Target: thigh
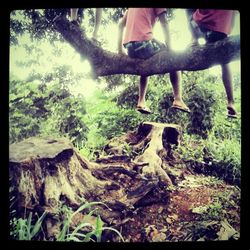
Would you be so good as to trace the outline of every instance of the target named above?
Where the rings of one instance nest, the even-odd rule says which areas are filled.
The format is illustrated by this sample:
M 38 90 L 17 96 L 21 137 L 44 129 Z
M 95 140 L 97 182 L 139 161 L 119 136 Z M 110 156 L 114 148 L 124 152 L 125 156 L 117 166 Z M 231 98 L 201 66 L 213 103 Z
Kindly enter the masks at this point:
M 164 45 L 154 39 L 154 40 L 145 41 L 139 42 L 133 42 L 129 45 L 125 47 L 127 48 L 129 57 L 133 58 L 146 59 L 151 57 L 160 51 L 164 49 L 164 47 L 167 48 Z
M 128 55 L 133 58 L 145 59 L 149 58 L 155 54 L 159 50 L 161 50 L 158 48 L 153 46 L 152 41 L 143 41 L 141 42 L 133 42 L 132 46 L 130 47 L 128 51 Z
M 136 58 L 136 54 L 134 50 L 134 42 L 130 42 L 126 44 L 123 46 L 127 49 L 128 55 L 128 56 L 132 58 Z
M 153 39 L 149 41 L 148 40 L 146 46 L 140 51 L 139 52 L 141 57 L 144 57 L 144 59 L 151 57 L 156 54 L 160 52 L 161 51 L 166 50 L 166 48 L 165 44 L 160 42 L 155 39 Z
M 137 58 L 146 59 L 152 57 L 156 52 L 157 48 L 154 47 L 152 43 L 152 41 L 143 41 L 140 46 L 137 47 L 136 46 L 135 51 Z
M 133 47 L 129 47 L 128 49 L 127 47 L 128 56 L 132 58 L 136 58 L 136 54 L 135 53 Z

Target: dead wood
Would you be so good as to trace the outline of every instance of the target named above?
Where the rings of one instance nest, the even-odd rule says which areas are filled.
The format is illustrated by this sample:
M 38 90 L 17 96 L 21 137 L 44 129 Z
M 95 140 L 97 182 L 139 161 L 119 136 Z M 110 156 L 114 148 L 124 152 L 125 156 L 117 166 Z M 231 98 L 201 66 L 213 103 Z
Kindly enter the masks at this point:
M 119 146 L 129 145 L 131 152 L 135 153 L 134 157 L 130 155 L 119 155 L 111 154 L 112 148 L 116 146 L 116 140 L 113 140 L 106 148 L 110 155 L 98 158 L 95 162 L 91 162 L 81 156 L 78 152 L 68 140 L 63 138 L 56 139 L 52 138 L 40 138 L 32 137 L 21 142 L 10 145 L 10 149 L 9 164 L 11 181 L 10 185 L 14 187 L 16 199 L 16 204 L 17 216 L 22 217 L 25 211 L 48 212 L 47 221 L 47 235 L 53 238 L 61 226 L 58 216 L 62 203 L 75 209 L 85 202 L 98 201 L 104 202 L 110 209 L 100 205 L 99 212 L 105 222 L 110 223 L 115 220 L 121 221 L 138 206 L 145 206 L 154 203 L 166 203 L 168 195 L 165 186 L 172 184 L 171 180 L 166 172 L 163 168 L 164 158 L 169 150 L 168 143 L 178 145 L 181 132 L 179 125 L 169 124 L 164 124 L 145 122 L 139 126 L 135 132 L 129 132 L 125 135 L 118 138 Z

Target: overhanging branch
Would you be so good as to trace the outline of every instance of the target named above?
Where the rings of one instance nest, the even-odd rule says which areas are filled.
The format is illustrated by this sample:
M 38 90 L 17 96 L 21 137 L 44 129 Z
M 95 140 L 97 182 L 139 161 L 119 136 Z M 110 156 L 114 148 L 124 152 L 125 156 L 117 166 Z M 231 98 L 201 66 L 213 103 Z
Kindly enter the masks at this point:
M 228 63 L 229 62 L 240 58 L 240 36 L 232 36 L 217 42 L 216 43 L 190 47 L 186 50 L 179 53 L 172 51 L 171 52 L 163 51 L 146 60 L 136 59 L 132 59 L 125 55 L 120 55 L 104 50 L 93 42 L 92 40 L 88 39 L 82 30 L 69 22 L 66 18 L 61 17 L 55 20 L 54 26 L 57 31 L 63 36 L 65 40 L 71 44 L 81 55 L 89 60 L 91 64 L 96 77 L 117 74 L 122 74 L 143 75 L 148 76 L 156 74 L 163 74 L 178 70 L 191 71 L 203 70 L 215 65 Z

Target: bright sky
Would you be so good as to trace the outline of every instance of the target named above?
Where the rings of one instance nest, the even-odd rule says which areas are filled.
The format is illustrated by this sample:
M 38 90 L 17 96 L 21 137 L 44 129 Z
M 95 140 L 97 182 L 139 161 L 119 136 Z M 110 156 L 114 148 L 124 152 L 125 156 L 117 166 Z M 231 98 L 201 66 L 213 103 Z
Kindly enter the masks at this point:
M 52 46 L 47 41 L 39 47 L 44 51 L 46 56 L 39 57 L 39 61 L 41 61 L 41 66 L 34 65 L 25 69 L 17 66 L 16 63 L 19 59 L 34 58 L 38 55 L 30 55 L 20 46 L 10 49 L 10 72 L 16 75 L 23 81 L 33 69 L 34 70 L 40 73 L 45 73 L 57 65 L 64 64 L 73 66 L 74 73 L 81 73 L 86 76 L 91 70 L 90 64 L 86 60 L 82 60 L 79 54 L 75 52 L 73 48 L 69 45 L 63 45 L 63 54 L 60 56 L 50 57 L 53 52 Z M 191 40 L 191 36 L 188 27 L 187 17 L 184 9 L 177 9 L 175 12 L 175 16 L 174 20 L 170 22 L 169 26 L 172 44 L 172 49 L 175 51 L 182 51 L 186 49 Z M 118 28 L 116 22 L 104 28 L 100 27 L 99 37 L 107 41 L 107 44 L 103 48 L 113 52 L 117 52 L 117 42 Z M 97 85 L 96 81 L 88 77 L 84 78 L 75 86 L 71 89 L 74 94 L 82 93 L 87 97 L 92 95 L 98 85 Z M 159 22 L 154 26 L 154 37 L 162 42 L 164 41 L 162 31 Z M 236 15 L 234 27 L 231 34 L 233 35 L 240 34 L 240 26 L 239 13 Z M 230 64 L 233 74 L 240 72 L 240 59 L 231 63 Z M 220 75 L 220 66 L 216 66 L 209 69 L 210 74 Z M 21 44 L 25 44 L 30 43 L 29 38 L 24 36 L 21 40 Z M 91 32 L 87 35 L 91 36 Z

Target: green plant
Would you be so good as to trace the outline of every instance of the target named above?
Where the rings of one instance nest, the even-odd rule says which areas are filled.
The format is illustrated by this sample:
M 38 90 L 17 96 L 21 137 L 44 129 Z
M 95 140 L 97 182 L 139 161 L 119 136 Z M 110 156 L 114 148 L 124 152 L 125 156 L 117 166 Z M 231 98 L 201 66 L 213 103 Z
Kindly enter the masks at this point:
M 31 136 L 45 135 L 64 136 L 68 136 L 74 144 L 75 143 L 81 141 L 86 141 L 86 132 L 89 130 L 83 121 L 83 115 L 86 111 L 83 99 L 79 97 L 75 97 L 65 88 L 61 87 L 55 83 L 46 85 L 41 83 L 33 82 L 22 82 L 14 80 L 10 82 L 9 108 L 10 138 L 10 142 L 13 142 L 21 140 Z
M 215 110 L 214 111 L 213 107 L 216 103 L 216 98 L 214 90 L 212 90 L 208 88 L 201 85 L 194 85 L 192 91 L 190 91 L 189 96 L 188 106 L 192 111 L 190 117 L 191 115 L 191 122 L 188 127 L 188 132 L 190 133 L 197 134 L 201 136 L 205 139 L 206 139 L 208 135 L 208 130 L 209 132 L 212 128 L 214 123 L 213 122 L 213 118 Z
M 115 229 L 111 227 L 103 227 L 104 224 L 99 214 L 96 219 L 96 223 L 93 231 L 92 231 L 85 235 L 84 242 L 88 242 L 90 240 L 92 236 L 95 236 L 97 242 L 101 242 L 102 238 L 102 232 L 105 230 L 110 230 L 116 233 L 124 243 L 124 240 L 120 232 Z
M 202 140 L 200 136 L 196 135 L 194 135 L 184 134 L 182 138 L 180 146 L 178 147 L 176 151 L 178 152 L 185 161 L 194 160 L 201 162 L 203 161 L 204 152 L 204 140 Z
M 215 201 L 217 202 L 214 202 L 208 206 L 207 217 L 208 217 L 213 220 L 219 219 L 217 220 L 219 220 L 224 217 L 223 208 L 221 204 L 222 203 Z
M 103 205 L 107 207 L 108 208 L 104 203 L 100 202 L 93 202 L 89 203 L 86 203 L 79 207 L 76 211 L 72 213 L 68 213 L 66 220 L 64 220 L 63 225 L 63 227 L 59 233 L 56 238 L 57 241 L 79 241 L 84 242 L 95 241 L 100 242 L 102 238 L 102 232 L 105 230 L 109 230 L 113 231 L 120 237 L 123 242 L 124 240 L 121 234 L 115 229 L 111 227 L 103 227 L 104 223 L 101 219 L 100 215 L 98 215 L 94 224 L 87 222 L 89 217 L 95 212 L 96 212 L 96 209 L 91 210 L 84 218 L 84 219 L 73 231 L 70 227 L 71 222 L 73 217 L 85 209 L 89 209 L 91 207 L 97 205 Z M 85 231 L 90 231 L 86 233 L 85 232 Z
M 211 159 L 211 167 L 217 176 L 233 184 L 240 185 L 241 173 L 241 146 L 238 138 L 224 139 L 222 143 L 221 140 L 211 135 L 208 140 L 204 142 L 204 146 L 205 151 L 204 158 L 207 159 Z
M 13 231 L 11 231 L 11 235 L 14 239 L 23 240 L 33 240 L 38 234 L 42 229 L 42 223 L 47 213 L 45 212 L 41 215 L 35 223 L 33 226 L 32 221 L 32 212 L 30 212 L 28 218 L 20 218 L 18 219 L 14 218 L 10 221 L 10 225 L 13 229 Z
M 214 201 L 213 203 L 203 206 L 193 208 L 192 211 L 193 213 L 200 214 L 201 218 L 201 219 L 206 220 L 221 220 L 224 216 L 222 204 L 218 201 Z

